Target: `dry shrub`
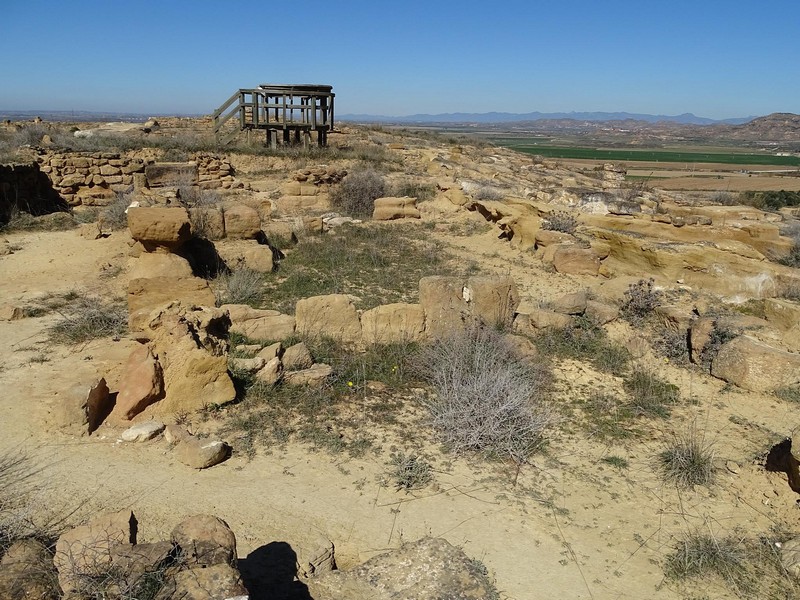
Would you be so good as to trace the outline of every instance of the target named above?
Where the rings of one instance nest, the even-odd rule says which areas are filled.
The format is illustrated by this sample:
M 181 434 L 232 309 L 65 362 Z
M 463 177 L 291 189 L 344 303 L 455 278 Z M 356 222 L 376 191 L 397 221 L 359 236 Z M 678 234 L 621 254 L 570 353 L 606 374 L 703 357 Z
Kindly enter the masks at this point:
M 330 199 L 333 207 L 353 216 L 360 217 L 368 217 L 372 215 L 374 208 L 374 201 L 378 198 L 385 196 L 387 187 L 383 177 L 372 169 L 363 169 L 354 171 L 346 176 L 339 186 L 331 192 Z
M 245 267 L 241 267 L 220 273 L 215 280 L 215 286 L 217 304 L 248 304 L 255 307 L 262 300 L 264 293 L 264 275 L 260 272 Z
M 686 432 L 680 435 L 676 435 L 670 444 L 658 456 L 658 466 L 664 479 L 675 484 L 681 488 L 692 488 L 697 485 L 710 485 L 714 479 L 715 471 L 713 463 L 715 455 L 712 443 L 706 442 L 704 432 L 698 431 L 697 426 L 693 424 Z
M 548 388 L 552 377 L 549 367 L 542 363 L 534 364 L 521 360 L 499 332 L 483 327 L 473 327 L 434 342 L 423 349 L 419 356 L 420 374 L 435 388 L 435 396 L 428 402 L 433 424 L 445 444 L 455 453 L 478 452 L 490 457 L 508 457 L 518 464 L 524 463 L 531 454 L 543 444 L 546 431 L 556 420 L 554 412 L 546 401 Z
M 127 308 L 124 304 L 108 302 L 97 298 L 81 297 L 72 302 L 60 311 L 61 317 L 58 321 L 48 328 L 49 339 L 55 343 L 72 344 L 110 336 L 121 336 L 126 332 L 128 316 Z
M 654 288 L 655 281 L 652 278 L 647 280 L 642 279 L 635 283 L 630 285 L 628 289 L 624 294 L 624 299 L 620 311 L 621 315 L 627 320 L 635 325 L 641 325 L 652 315 L 654 311 L 660 304 L 661 297 L 662 293 Z
M 569 234 L 574 234 L 577 228 L 578 222 L 576 218 L 568 212 L 562 211 L 556 211 L 548 215 L 542 226 L 542 229 L 556 231 Z

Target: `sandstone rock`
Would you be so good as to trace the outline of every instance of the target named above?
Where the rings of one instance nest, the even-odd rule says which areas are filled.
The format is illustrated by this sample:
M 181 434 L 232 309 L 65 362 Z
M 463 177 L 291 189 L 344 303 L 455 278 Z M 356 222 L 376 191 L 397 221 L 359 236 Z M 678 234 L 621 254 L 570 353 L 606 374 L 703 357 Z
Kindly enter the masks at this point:
M 302 561 L 301 565 L 305 577 L 309 577 L 336 570 L 335 551 L 335 547 L 332 541 L 326 538 L 321 538 L 314 544 L 313 549 Z
M 281 356 L 283 350 L 281 342 L 276 342 L 260 350 L 257 355 L 258 356 L 265 359 L 268 362 L 277 357 Z
M 302 342 L 289 347 L 285 350 L 282 359 L 283 366 L 285 370 L 290 371 L 300 370 L 310 368 L 313 364 L 313 358 L 307 346 Z
M 457 278 L 441 276 L 432 276 L 422 278 L 419 283 L 419 293 L 420 303 L 425 315 L 425 321 L 426 333 L 435 338 L 444 336 L 452 332 L 454 328 L 462 327 L 468 317 L 468 308 L 463 295 L 463 282 Z
M 175 424 L 165 426 L 164 435 L 165 441 L 170 444 L 176 444 L 192 436 L 185 427 Z
M 295 317 L 283 314 L 277 311 L 254 309 L 246 305 L 237 305 L 227 304 L 219 307 L 229 312 L 232 323 L 231 332 L 239 334 L 251 339 L 270 341 L 287 339 L 295 334 Z
M 182 208 L 140 207 L 129 208 L 127 213 L 128 225 L 133 239 L 142 243 L 149 252 L 160 246 L 176 249 L 191 237 L 191 229 L 188 212 Z
M 587 300 L 585 315 L 591 319 L 595 324 L 602 325 L 617 320 L 619 313 L 618 307 L 596 301 Z
M 535 239 L 536 247 L 547 247 L 562 244 L 573 244 L 577 242 L 577 239 L 573 236 L 567 233 L 550 230 L 539 229 L 535 235 Z
M 222 211 L 215 207 L 204 206 L 190 208 L 189 211 L 192 234 L 201 237 L 211 240 L 219 240 L 225 237 L 225 223 Z
M 794 538 L 782 543 L 780 550 L 780 557 L 783 568 L 791 575 L 797 579 L 800 579 L 800 538 Z
M 123 441 L 130 442 L 143 442 L 152 439 L 160 434 L 164 431 L 165 427 L 163 423 L 156 421 L 148 421 L 143 423 L 138 423 L 123 431 L 120 437 Z
M 225 230 L 226 237 L 231 238 L 252 239 L 256 237 L 261 230 L 261 221 L 257 210 L 246 205 L 242 204 L 233 204 L 226 207 L 224 212 Z
M 495 276 L 475 276 L 468 279 L 463 290 L 463 296 L 468 305 L 470 317 L 489 326 L 498 326 L 509 325 L 512 321 L 519 303 L 519 296 L 515 282 L 511 277 Z
M 237 358 L 229 359 L 229 364 L 233 370 L 254 373 L 262 369 L 265 365 L 267 361 L 263 357 L 243 358 Z
M 93 433 L 110 413 L 113 407 L 108 387 L 103 377 L 89 384 L 79 384 L 74 386 L 57 399 L 55 414 L 56 420 L 61 427 L 88 433 Z
M 396 303 L 394 304 L 382 305 L 364 312 L 361 316 L 362 331 L 364 343 L 368 345 L 375 344 L 384 344 L 414 342 L 422 339 L 425 332 L 425 314 L 421 305 L 413 304 Z
M 188 261 L 184 258 L 175 254 L 164 252 L 141 253 L 138 257 L 129 261 L 130 267 L 128 275 L 129 280 L 165 277 L 176 279 L 192 278 L 193 274 L 192 269 Z
M 587 310 L 587 294 L 585 290 L 580 291 L 560 296 L 550 301 L 551 308 L 554 312 L 569 315 L 581 315 Z
M 242 262 L 246 268 L 262 273 L 270 273 L 274 270 L 273 253 L 272 249 L 266 245 L 258 245 L 244 251 L 242 255 Z
M 306 385 L 320 385 L 332 374 L 333 370 L 331 366 L 322 363 L 318 363 L 307 369 L 284 373 L 284 381 L 286 384 L 299 386 Z
M 171 534 L 171 541 L 181 547 L 183 560 L 190 566 L 206 567 L 220 564 L 224 564 L 235 568 L 237 564 L 236 538 L 233 532 L 225 521 L 214 516 L 201 514 L 187 518 L 175 527 Z
M 600 261 L 596 254 L 591 250 L 583 249 L 575 247 L 563 246 L 559 246 L 555 251 L 553 255 L 553 263 L 556 270 L 560 273 L 576 275 L 584 275 L 597 276 L 600 266 Z
M 767 298 L 764 302 L 764 307 L 767 320 L 772 323 L 778 328 L 784 330 L 788 330 L 800 324 L 800 303 L 790 301 L 785 299 Z
M 514 321 L 514 330 L 523 333 L 531 333 L 539 329 L 543 329 L 551 327 L 558 328 L 563 328 L 572 324 L 572 319 L 570 316 L 543 309 L 533 309 L 528 312 L 518 314 Z
M 149 187 L 153 188 L 169 186 L 190 185 L 196 182 L 198 177 L 197 165 L 194 163 L 162 162 L 149 164 L 145 166 L 145 176 Z
M 307 580 L 309 595 L 316 600 L 337 600 L 343 598 L 350 600 L 389 600 L 444 599 L 483 600 L 492 596 L 492 587 L 485 577 L 476 573 L 473 562 L 458 548 L 439 538 L 424 538 L 416 542 L 406 544 L 399 549 L 376 557 L 357 567 L 347 571 L 335 571 Z
M 20 307 L 7 304 L 0 306 L 0 321 L 9 321 L 18 320 L 24 318 L 24 310 Z
M 180 441 L 175 448 L 175 453 L 178 460 L 189 467 L 196 469 L 205 469 L 220 463 L 224 461 L 230 454 L 230 447 L 224 442 L 215 440 L 199 439 L 192 436 Z
M 153 354 L 162 366 L 165 391 L 164 398 L 154 405 L 155 414 L 171 415 L 194 412 L 208 405 L 223 405 L 234 400 L 236 395 L 235 389 L 228 373 L 227 356 L 228 346 L 226 336 L 230 321 L 227 312 L 219 309 L 187 309 L 175 303 L 154 314 L 147 328 Z
M 712 362 L 711 373 L 714 376 L 751 391 L 767 391 L 800 383 L 800 354 L 792 353 L 773 348 L 747 336 L 740 336 L 723 345 Z
M 409 197 L 385 197 L 374 200 L 373 220 L 390 220 L 406 218 L 420 218 L 420 213 L 416 206 L 417 199 Z
M 172 302 L 179 302 L 188 306 L 206 306 L 213 307 L 216 302 L 215 296 L 207 281 L 197 277 L 178 278 L 166 276 L 132 279 L 128 285 L 129 329 L 133 332 L 145 332 L 152 312 L 157 309 Z
M 321 337 L 327 337 L 337 340 L 342 343 L 354 345 L 361 343 L 362 331 L 359 316 L 350 297 L 342 294 L 330 294 L 332 295 L 317 296 L 299 300 L 296 305 L 295 315 L 297 332 L 302 336 L 314 339 Z
M 13 542 L 7 549 L 0 562 L 0 598 L 7 600 L 54 600 L 59 595 L 55 585 L 57 575 L 52 558 L 42 542 L 29 538 Z
M 114 586 L 126 591 L 136 589 L 138 583 L 143 576 L 165 570 L 172 561 L 173 556 L 176 552 L 175 546 L 170 542 L 160 542 L 131 545 L 123 544 L 112 546 L 110 550 L 111 560 L 115 581 Z
M 58 580 L 62 590 L 68 596 L 79 589 L 84 578 L 101 576 L 108 572 L 112 562 L 112 550 L 115 546 L 136 544 L 137 520 L 130 510 L 100 515 L 92 519 L 86 524 L 70 530 L 60 536 L 57 542 L 53 561 L 58 573 Z
M 124 368 L 122 377 L 119 384 L 119 392 L 112 414 L 120 419 L 129 420 L 144 410 L 148 406 L 162 398 L 164 391 L 163 375 L 161 366 L 152 354 L 151 349 L 144 344 L 132 351 Z
M 196 567 L 176 572 L 175 576 L 159 594 L 155 600 L 248 600 L 249 596 L 247 591 L 242 582 L 241 576 L 238 570 L 226 564 L 217 564 L 207 567 Z
M 261 382 L 268 385 L 273 385 L 279 381 L 283 374 L 283 366 L 279 357 L 275 356 L 266 362 L 265 366 L 256 374 L 256 379 Z

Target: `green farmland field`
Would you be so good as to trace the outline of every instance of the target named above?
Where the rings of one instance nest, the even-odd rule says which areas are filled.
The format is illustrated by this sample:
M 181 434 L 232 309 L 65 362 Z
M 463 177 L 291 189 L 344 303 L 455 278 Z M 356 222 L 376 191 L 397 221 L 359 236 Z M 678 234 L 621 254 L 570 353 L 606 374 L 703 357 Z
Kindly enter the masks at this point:
M 531 144 L 527 139 L 497 138 L 490 141 L 502 146 L 529 154 L 542 156 L 548 158 L 603 160 L 612 161 L 640 161 L 674 163 L 711 163 L 755 165 L 785 166 L 789 167 L 800 166 L 800 157 L 790 156 L 776 156 L 768 154 L 756 154 L 690 151 L 680 151 L 649 149 L 636 150 L 620 149 L 603 149 L 583 147 L 562 147 Z

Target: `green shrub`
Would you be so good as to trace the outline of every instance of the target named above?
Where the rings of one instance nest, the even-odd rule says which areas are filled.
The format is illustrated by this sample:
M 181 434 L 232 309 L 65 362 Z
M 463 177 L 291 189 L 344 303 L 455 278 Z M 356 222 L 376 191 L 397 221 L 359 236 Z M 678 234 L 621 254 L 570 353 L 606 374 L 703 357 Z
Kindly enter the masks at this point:
M 369 217 L 373 214 L 375 200 L 386 195 L 386 184 L 383 177 L 372 169 L 352 171 L 344 179 L 338 187 L 334 188 L 330 195 L 331 204 L 336 209 L 356 217 Z

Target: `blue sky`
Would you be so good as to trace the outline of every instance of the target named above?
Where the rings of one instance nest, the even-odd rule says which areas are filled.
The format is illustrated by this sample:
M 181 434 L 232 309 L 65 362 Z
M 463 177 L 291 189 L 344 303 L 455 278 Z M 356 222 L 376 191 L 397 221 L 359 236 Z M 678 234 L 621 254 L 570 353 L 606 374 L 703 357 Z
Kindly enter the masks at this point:
M 755 2 L 706 0 L 658 2 L 639 1 L 407 1 L 403 2 L 311 0 L 289 2 L 183 1 L 0 0 L 0 109 L 98 110 L 155 114 L 210 113 L 236 90 L 264 83 L 324 83 L 334 85 L 337 112 L 400 115 L 443 112 L 622 111 L 662 114 L 690 112 L 706 117 L 723 118 L 800 111 L 800 17 L 796 0 Z

